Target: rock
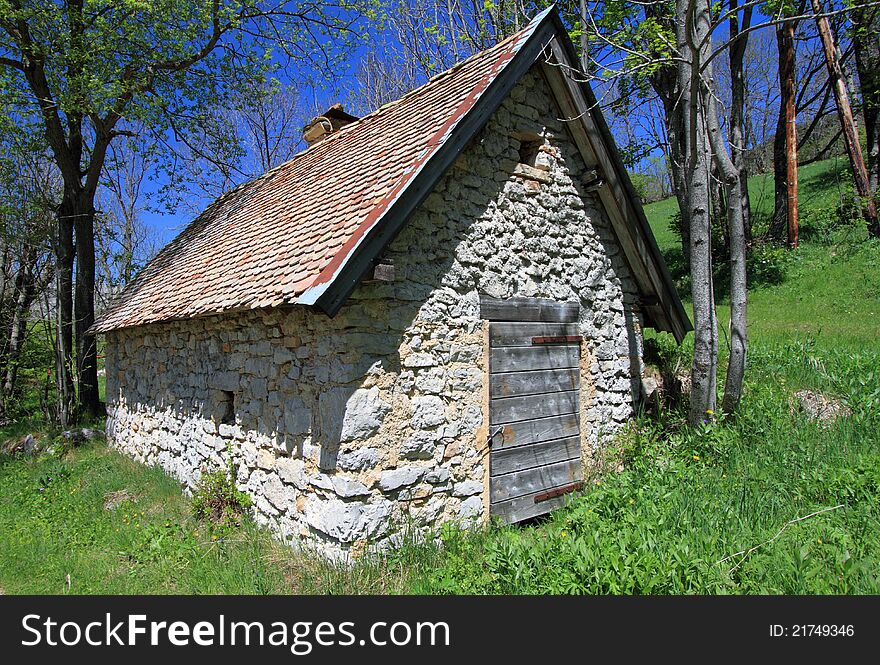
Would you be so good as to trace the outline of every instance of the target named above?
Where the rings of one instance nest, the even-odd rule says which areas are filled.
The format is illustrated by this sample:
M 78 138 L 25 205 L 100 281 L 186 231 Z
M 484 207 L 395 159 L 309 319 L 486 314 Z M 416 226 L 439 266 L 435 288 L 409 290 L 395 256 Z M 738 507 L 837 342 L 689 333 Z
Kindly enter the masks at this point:
M 89 428 L 82 428 L 78 429 L 73 429 L 62 432 L 60 436 L 64 438 L 71 443 L 76 444 L 97 439 L 102 437 L 103 433 L 98 430 Z M 145 427 L 146 431 L 151 431 L 146 425 Z M 151 426 L 151 423 L 146 423 Z
M 852 413 L 850 408 L 845 405 L 838 399 L 827 396 L 820 393 L 809 390 L 800 390 L 795 393 L 795 397 L 801 410 L 807 414 L 811 419 L 818 420 L 826 426 L 830 426 L 834 422 L 841 417 L 849 417 Z
M 235 391 L 239 389 L 240 379 L 238 372 L 226 371 L 228 372 L 219 372 L 211 374 L 208 378 L 208 383 L 209 387 L 219 390 L 230 391 Z
M 424 429 L 434 427 L 444 423 L 446 419 L 445 410 L 445 402 L 439 397 L 431 395 L 413 398 L 412 403 L 413 409 L 412 426 L 416 429 Z
M 479 494 L 481 494 L 483 490 L 483 483 L 476 480 L 466 480 L 453 485 L 453 495 L 458 496 L 469 496 Z
M 359 448 L 352 451 L 340 452 L 337 457 L 337 465 L 340 469 L 348 471 L 361 471 L 375 467 L 379 463 L 380 457 L 379 453 L 376 449 L 370 448 Z
M 412 353 L 407 356 L 403 362 L 403 366 L 411 368 L 423 368 L 435 366 L 437 363 L 433 356 L 428 353 Z
M 461 424 L 461 431 L 468 434 L 475 432 L 483 423 L 483 417 L 482 412 L 479 406 L 471 405 L 466 407 L 463 414 Z
M 426 473 L 426 469 L 422 467 L 403 467 L 392 470 L 382 471 L 379 482 L 379 488 L 384 492 L 392 492 L 404 487 L 414 484 L 420 480 Z
M 32 454 L 34 452 L 36 445 L 35 440 L 32 434 L 29 434 L 21 440 L 20 444 L 19 449 L 23 454 L 28 455 Z
M 400 447 L 400 457 L 407 459 L 432 459 L 438 442 L 438 433 L 430 431 L 418 431 L 403 442 Z
M 326 474 L 321 473 L 313 476 L 309 477 L 309 483 L 314 486 L 331 492 L 334 489 L 332 479 Z
M 444 369 L 435 367 L 430 369 L 426 372 L 419 373 L 415 380 L 415 386 L 422 392 L 428 394 L 438 394 L 442 392 L 445 386 L 446 380 Z
M 368 389 L 357 389 L 348 400 L 345 407 L 345 413 L 340 440 L 349 441 L 366 438 L 375 433 L 380 427 L 385 415 L 391 410 L 391 406 L 380 399 L 380 390 L 376 387 Z
M 291 484 L 300 490 L 305 489 L 308 483 L 305 471 L 305 465 L 303 461 L 299 459 L 294 459 L 282 457 L 276 460 L 275 467 L 277 473 L 283 482 Z
M 33 455 L 40 451 L 41 447 L 38 440 L 31 434 L 27 434 L 25 437 L 10 441 L 3 445 L 2 450 L 5 454 L 12 455 L 16 454 Z
M 311 429 L 311 421 L 312 413 L 302 398 L 294 396 L 286 399 L 284 403 L 284 421 L 285 433 L 292 435 L 299 435 L 308 433 Z
M 261 447 L 257 452 L 257 457 L 256 462 L 258 467 L 267 470 L 274 468 L 275 462 L 275 456 L 272 451 Z
M 334 475 L 332 479 L 332 487 L 334 492 L 342 498 L 349 498 L 370 495 L 370 490 L 364 484 L 355 480 Z
M 483 502 L 481 497 L 477 496 L 472 496 L 462 502 L 458 512 L 458 517 L 463 520 L 478 518 L 482 514 L 483 508 Z
M 276 508 L 282 512 L 287 510 L 288 504 L 292 497 L 289 490 L 282 482 L 277 474 L 272 473 L 266 476 L 262 489 L 263 496 Z
M 450 477 L 450 470 L 444 467 L 436 468 L 427 473 L 425 477 L 425 481 L 435 485 L 444 483 L 448 481 Z
M 353 502 L 347 502 L 337 499 L 324 500 L 311 495 L 306 502 L 304 516 L 306 523 L 313 528 L 337 540 L 345 543 L 379 537 L 385 533 L 389 527 L 389 518 L 391 511 L 391 503 L 387 501 L 368 504 Z
M 321 420 L 321 436 L 328 444 L 365 439 L 377 432 L 385 416 L 391 409 L 390 405 L 381 400 L 378 386 L 368 389 L 358 389 L 336 388 L 323 392 L 319 398 L 319 408 Z
M 659 387 L 659 383 L 654 377 L 646 376 L 641 379 L 641 392 L 644 401 L 649 401 L 654 397 Z

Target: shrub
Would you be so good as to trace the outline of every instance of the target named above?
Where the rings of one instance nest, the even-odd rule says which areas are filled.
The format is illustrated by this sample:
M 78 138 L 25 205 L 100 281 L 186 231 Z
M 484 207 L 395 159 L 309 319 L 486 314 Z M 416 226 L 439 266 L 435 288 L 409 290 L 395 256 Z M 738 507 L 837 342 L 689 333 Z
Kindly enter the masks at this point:
M 761 284 L 768 284 L 773 285 L 782 283 L 791 255 L 784 247 L 766 243 L 754 245 L 749 254 L 747 260 L 747 278 L 750 286 L 755 286 Z
M 799 229 L 800 237 L 805 240 L 810 239 L 826 245 L 834 244 L 839 232 L 856 227 L 862 227 L 863 219 L 858 199 L 850 183 L 841 183 L 839 195 L 834 199 L 822 200 L 820 204 L 805 205 L 800 208 L 799 223 Z
M 192 500 L 192 509 L 196 517 L 202 520 L 208 521 L 212 530 L 224 533 L 240 525 L 252 503 L 250 497 L 235 486 L 233 469 L 231 468 L 217 470 L 203 474 L 193 493 Z

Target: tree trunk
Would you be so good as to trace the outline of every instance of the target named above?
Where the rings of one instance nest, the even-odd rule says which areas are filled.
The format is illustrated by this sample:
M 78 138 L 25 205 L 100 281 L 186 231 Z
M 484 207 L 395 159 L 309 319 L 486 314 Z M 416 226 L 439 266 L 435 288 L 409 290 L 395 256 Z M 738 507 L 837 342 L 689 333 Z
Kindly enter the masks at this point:
M 786 125 L 786 110 L 784 105 L 780 104 L 773 146 L 774 201 L 774 210 L 769 229 L 768 236 L 772 239 L 779 242 L 785 241 L 787 233 L 788 206 L 787 183 Z
M 867 142 L 867 169 L 870 191 L 876 196 L 880 179 L 880 8 L 875 7 L 860 10 L 856 13 L 854 21 L 856 29 L 853 38 L 856 65 L 861 90 L 862 106 Z
M 3 398 L 2 411 L 6 412 L 6 401 L 15 394 L 18 374 L 18 368 L 26 333 L 27 316 L 34 298 L 34 281 L 31 250 L 27 248 L 21 258 L 20 267 L 15 282 L 16 294 L 12 319 L 10 326 L 9 342 L 6 361 L 6 369 L 2 389 Z
M 724 182 L 716 164 L 714 160 L 710 162 L 710 181 L 711 213 L 710 222 L 713 229 L 718 228 L 721 235 L 721 245 L 726 253 L 729 248 L 727 226 L 725 222 L 726 214 L 726 198 Z
M 682 91 L 679 68 L 671 65 L 661 67 L 648 77 L 653 89 L 660 99 L 664 109 L 664 124 L 667 132 L 668 148 L 667 157 L 671 182 L 677 201 L 681 217 L 681 226 L 682 252 L 687 264 L 690 260 L 690 218 L 688 159 L 688 108 L 687 94 Z M 646 18 L 653 19 L 671 31 L 678 31 L 676 17 L 671 16 L 663 2 L 645 5 L 644 9 Z
M 827 17 L 821 15 L 824 11 L 820 0 L 811 0 L 822 45 L 829 77 L 834 93 L 837 110 L 852 171 L 855 189 L 859 198 L 863 216 L 870 234 L 875 237 L 880 237 L 880 225 L 873 193 L 869 184 L 868 175 L 851 107 L 845 79 L 837 54 L 834 37 Z
M 60 425 L 67 427 L 75 421 L 75 392 L 73 378 L 73 282 L 74 247 L 73 233 L 74 221 L 78 212 L 78 195 L 65 187 L 64 196 L 57 215 L 57 236 L 55 244 L 56 264 L 56 292 L 57 328 L 56 369 L 57 415 Z
M 731 278 L 730 287 L 730 302 L 731 306 L 729 358 L 722 403 L 724 413 L 733 414 L 741 401 L 747 354 L 747 271 L 746 266 L 747 250 L 741 188 L 742 184 L 741 173 L 729 155 L 723 140 L 714 93 L 704 88 L 704 101 L 706 108 L 709 137 L 717 164 L 727 188 L 727 217 L 729 240 Z M 711 80 L 711 71 L 706 74 Z
M 777 41 L 779 56 L 779 67 L 781 119 L 784 125 L 784 176 L 786 211 L 786 235 L 789 247 L 794 248 L 798 246 L 799 225 L 798 218 L 798 188 L 795 78 L 795 67 L 794 22 L 790 21 L 777 27 Z M 776 195 L 778 200 L 781 193 L 777 190 Z M 774 146 L 778 146 L 779 142 L 775 141 Z M 776 163 L 777 154 L 773 159 Z
M 705 106 L 702 101 L 700 71 L 708 48 L 709 6 L 705 0 L 677 0 L 677 43 L 685 61 L 678 64 L 680 88 L 687 93 L 688 141 L 687 167 L 689 194 L 690 240 L 690 267 L 694 321 L 694 354 L 692 368 L 689 421 L 694 426 L 713 419 L 716 403 L 717 338 L 712 268 L 709 179 L 710 175 L 710 148 L 706 128 Z
M 750 199 L 748 187 L 748 173 L 745 161 L 746 139 L 744 58 L 748 42 L 749 33 L 740 31 L 750 29 L 753 10 L 751 6 L 744 8 L 742 14 L 742 23 L 740 27 L 737 10 L 739 0 L 730 0 L 729 7 L 731 14 L 729 22 L 730 36 L 733 41 L 730 46 L 729 58 L 731 77 L 731 102 L 729 140 L 733 163 L 739 174 L 740 182 L 739 186 L 744 232 L 746 241 L 751 240 L 751 218 Z
M 89 197 L 83 197 L 79 209 L 74 225 L 76 254 L 75 311 L 76 353 L 78 388 L 78 417 L 90 419 L 100 414 L 100 406 L 97 376 L 97 349 L 95 336 L 86 332 L 95 322 L 94 294 L 95 290 L 95 249 L 94 228 L 95 210 Z

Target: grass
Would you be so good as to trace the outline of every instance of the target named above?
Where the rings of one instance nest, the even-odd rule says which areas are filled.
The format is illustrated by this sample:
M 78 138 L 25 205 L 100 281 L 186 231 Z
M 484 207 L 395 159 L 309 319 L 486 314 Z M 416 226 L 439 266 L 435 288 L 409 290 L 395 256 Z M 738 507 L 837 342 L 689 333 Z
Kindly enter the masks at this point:
M 194 516 L 191 501 L 161 472 L 135 463 L 97 443 L 35 459 L 0 458 L 0 589 L 13 593 L 880 593 L 880 348 L 880 275 L 880 242 L 867 240 L 860 225 L 829 224 L 845 186 L 840 163 L 823 162 L 801 170 L 801 203 L 807 231 L 800 250 L 768 255 L 782 279 L 756 286 L 750 294 L 750 366 L 742 409 L 736 418 L 687 429 L 677 411 L 665 411 L 659 419 L 639 418 L 609 450 L 609 464 L 623 463 L 624 470 L 594 477 L 586 491 L 548 518 L 520 527 L 493 527 L 473 534 L 448 527 L 438 534 L 445 547 L 407 545 L 385 558 L 370 555 L 348 568 L 336 567 L 307 552 L 290 551 L 249 522 L 225 532 Z M 810 420 L 794 406 L 793 393 L 804 387 L 839 398 L 853 413 L 827 427 Z M 678 242 L 667 226 L 676 202 L 662 201 L 646 208 L 662 249 L 673 252 Z M 660 334 L 652 343 L 664 363 L 685 362 L 689 349 Z M 772 179 L 760 175 L 749 183 L 758 214 L 772 204 Z M 0 430 L 0 438 L 23 435 L 28 422 Z M 724 303 L 718 305 L 722 328 L 727 315 Z M 110 497 L 120 504 L 111 510 L 104 506 Z
M 274 541 L 267 532 L 246 520 L 235 530 L 220 530 L 194 516 L 190 499 L 181 492 L 179 484 L 156 468 L 145 467 L 109 449 L 103 442 L 93 442 L 58 455 L 45 454 L 37 459 L 0 458 L 0 531 L 3 535 L 0 551 L 0 587 L 5 593 L 56 594 L 142 594 L 165 593 L 199 594 L 336 593 L 392 593 L 405 591 L 406 570 L 414 568 L 406 557 L 417 551 L 421 561 L 437 553 L 406 548 L 390 559 L 368 558 L 348 570 L 338 568 L 310 552 L 296 552 Z

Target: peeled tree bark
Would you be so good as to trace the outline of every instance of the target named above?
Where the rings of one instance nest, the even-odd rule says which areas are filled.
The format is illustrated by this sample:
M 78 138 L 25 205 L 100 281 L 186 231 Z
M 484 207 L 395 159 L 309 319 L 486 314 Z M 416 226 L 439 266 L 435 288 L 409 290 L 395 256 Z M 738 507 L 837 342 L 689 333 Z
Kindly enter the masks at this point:
M 823 16 L 824 10 L 820 0 L 811 0 L 812 9 L 815 16 L 824 54 L 829 77 L 835 97 L 838 116 L 840 122 L 853 176 L 854 187 L 859 198 L 863 216 L 870 234 L 875 237 L 880 237 L 880 226 L 874 194 L 869 184 L 868 174 L 855 125 L 844 74 L 837 53 L 834 36 L 827 16 Z
M 686 171 L 688 186 L 688 209 L 690 221 L 690 270 L 692 285 L 694 336 L 694 351 L 691 382 L 689 421 L 694 426 L 713 420 L 716 406 L 717 356 L 717 330 L 712 273 L 712 252 L 710 214 L 710 147 L 707 132 L 706 106 L 704 102 L 700 73 L 707 58 L 710 44 L 708 37 L 710 16 L 708 3 L 704 0 L 677 0 L 677 47 L 681 58 L 678 67 L 680 89 L 687 94 L 686 112 L 688 133 Z

